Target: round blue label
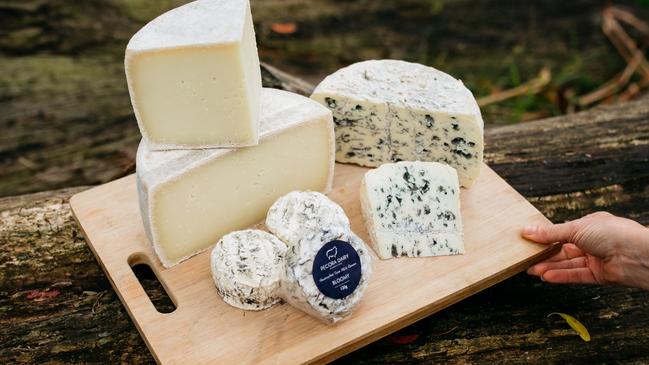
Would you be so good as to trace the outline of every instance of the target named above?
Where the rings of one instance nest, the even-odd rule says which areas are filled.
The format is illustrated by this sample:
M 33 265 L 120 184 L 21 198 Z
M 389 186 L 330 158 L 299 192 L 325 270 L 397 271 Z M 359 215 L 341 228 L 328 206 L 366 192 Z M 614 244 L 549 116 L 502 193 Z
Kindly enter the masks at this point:
M 358 254 L 350 243 L 340 240 L 334 240 L 323 245 L 316 255 L 313 264 L 312 274 L 317 288 L 326 296 L 335 299 L 341 299 L 347 296 L 353 292 L 359 284 L 361 276 L 361 262 Z

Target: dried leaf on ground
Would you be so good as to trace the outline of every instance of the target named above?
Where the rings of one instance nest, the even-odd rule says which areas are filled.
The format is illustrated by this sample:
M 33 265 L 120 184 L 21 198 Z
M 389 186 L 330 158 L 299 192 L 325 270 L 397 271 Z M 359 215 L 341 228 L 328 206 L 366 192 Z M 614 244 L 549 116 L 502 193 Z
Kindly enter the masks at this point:
M 558 315 L 562 317 L 568 324 L 572 329 L 576 331 L 579 335 L 585 342 L 589 342 L 591 339 L 590 335 L 586 327 L 580 322 L 575 318 L 570 315 L 564 313 L 556 312 L 548 314 L 548 318 L 553 315 Z

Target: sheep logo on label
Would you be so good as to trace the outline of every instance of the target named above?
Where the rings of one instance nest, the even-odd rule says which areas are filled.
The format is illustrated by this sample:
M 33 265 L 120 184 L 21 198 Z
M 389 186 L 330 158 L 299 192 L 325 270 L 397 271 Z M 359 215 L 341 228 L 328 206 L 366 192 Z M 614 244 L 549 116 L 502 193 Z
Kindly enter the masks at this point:
M 361 261 L 358 253 L 354 247 L 348 242 L 340 240 L 333 240 L 323 245 L 318 251 L 313 260 L 312 275 L 314 281 L 319 291 L 327 297 L 335 299 L 341 299 L 353 293 L 359 285 L 362 276 Z
M 326 255 L 327 259 L 331 260 L 337 257 L 337 247 L 334 246 L 334 247 L 326 251 Z

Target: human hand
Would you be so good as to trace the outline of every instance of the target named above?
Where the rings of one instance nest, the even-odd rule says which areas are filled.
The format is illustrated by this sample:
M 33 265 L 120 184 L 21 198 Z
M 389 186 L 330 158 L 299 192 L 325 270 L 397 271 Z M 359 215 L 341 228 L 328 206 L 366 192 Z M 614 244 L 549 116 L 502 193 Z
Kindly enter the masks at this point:
M 563 243 L 560 252 L 548 259 L 532 266 L 527 270 L 528 274 L 539 276 L 542 280 L 555 283 L 577 283 L 606 285 L 614 284 L 637 287 L 649 290 L 649 229 L 632 220 L 615 216 L 605 212 L 597 212 L 567 223 L 525 227 L 522 233 L 523 237 L 541 244 Z

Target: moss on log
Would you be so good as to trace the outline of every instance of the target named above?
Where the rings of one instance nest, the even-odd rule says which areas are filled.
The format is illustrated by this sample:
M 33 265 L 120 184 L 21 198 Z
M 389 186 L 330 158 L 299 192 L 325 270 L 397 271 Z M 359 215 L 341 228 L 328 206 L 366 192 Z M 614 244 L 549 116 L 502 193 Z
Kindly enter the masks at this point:
M 0 75 L 0 126 L 3 132 L 0 136 L 0 196 L 17 194 L 85 184 L 96 184 L 112 180 L 132 171 L 135 153 L 140 137 L 132 112 L 121 64 L 110 59 L 76 59 L 68 57 L 49 55 L 22 58 L 0 58 L 3 71 Z M 265 86 L 278 88 L 309 95 L 311 86 L 271 66 L 263 64 L 262 69 L 263 82 Z M 28 84 L 29 88 L 18 87 Z

